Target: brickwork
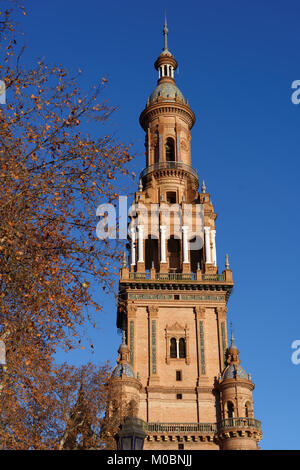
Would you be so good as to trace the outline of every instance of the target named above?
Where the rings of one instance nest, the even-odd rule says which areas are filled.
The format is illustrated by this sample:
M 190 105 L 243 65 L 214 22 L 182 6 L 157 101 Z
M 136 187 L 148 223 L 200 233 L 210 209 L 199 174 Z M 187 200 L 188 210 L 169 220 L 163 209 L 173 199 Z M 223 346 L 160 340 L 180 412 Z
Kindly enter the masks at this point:
M 216 260 L 215 227 L 216 213 L 203 181 L 202 192 L 198 191 L 199 182 L 197 173 L 191 166 L 191 129 L 195 121 L 194 113 L 175 84 L 173 73 L 178 64 L 170 51 L 164 50 L 155 63 L 159 76 L 158 84 L 140 117 L 140 122 L 146 134 L 146 167 L 141 174 L 139 190 L 135 195 L 135 203 L 142 202 L 148 213 L 142 228 L 147 238 L 152 229 L 150 213 L 151 204 L 156 204 L 163 212 L 165 205 L 176 203 L 182 210 L 187 203 L 194 205 L 189 226 L 182 228 L 182 234 L 195 229 L 196 204 L 202 204 L 204 217 L 205 236 L 201 233 L 202 246 L 193 251 L 189 247 L 189 239 L 184 239 L 184 234 L 176 241 L 173 215 L 169 226 L 161 228 L 162 215 L 156 223 L 155 240 L 145 242 L 137 237 L 131 243 L 131 251 L 143 255 L 140 260 L 131 257 L 131 267 L 124 266 L 121 271 L 119 297 L 123 303 L 119 308 L 117 325 L 127 331 L 128 360 L 131 368 L 126 371 L 137 379 L 116 382 L 123 396 L 137 400 L 136 416 L 145 421 L 148 432 L 144 449 L 166 450 L 187 449 L 255 449 L 261 436 L 260 423 L 254 419 L 252 391 L 254 387 L 251 379 L 241 367 L 237 349 L 232 340 L 228 350 L 227 319 L 227 304 L 233 285 L 232 275 L 227 258 L 225 269 L 219 274 Z M 137 219 L 138 231 L 141 226 L 141 219 Z M 136 216 L 132 216 L 131 221 L 134 227 Z

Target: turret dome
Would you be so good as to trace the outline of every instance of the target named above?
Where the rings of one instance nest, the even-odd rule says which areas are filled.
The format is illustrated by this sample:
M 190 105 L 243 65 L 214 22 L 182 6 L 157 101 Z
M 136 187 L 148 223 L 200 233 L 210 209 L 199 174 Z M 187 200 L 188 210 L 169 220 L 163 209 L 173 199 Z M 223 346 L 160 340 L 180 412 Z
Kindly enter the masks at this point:
M 235 365 L 231 364 L 225 370 L 223 374 L 223 380 L 227 379 L 234 378 L 238 377 L 248 379 L 248 376 L 245 370 L 239 365 Z
M 129 364 L 122 364 L 120 363 L 114 368 L 112 372 L 111 377 L 116 378 L 120 377 L 123 375 L 125 375 L 127 377 L 135 378 L 135 376 L 133 370 Z
M 166 101 L 175 101 L 177 98 L 185 103 L 185 100 L 183 94 L 175 84 L 176 83 L 164 82 L 163 82 L 158 84 L 152 93 L 149 99 L 150 103 L 156 102 L 159 98 L 161 98 Z

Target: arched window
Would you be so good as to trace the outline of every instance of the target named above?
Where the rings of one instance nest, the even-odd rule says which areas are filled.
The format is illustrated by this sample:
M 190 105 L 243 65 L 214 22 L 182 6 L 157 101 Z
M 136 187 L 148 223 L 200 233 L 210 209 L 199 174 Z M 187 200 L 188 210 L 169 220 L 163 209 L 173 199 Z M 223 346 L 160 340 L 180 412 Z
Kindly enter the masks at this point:
M 154 163 L 158 163 L 159 161 L 159 147 L 158 143 L 157 143 L 154 148 Z
M 150 270 L 153 266 L 157 269 L 159 268 L 159 256 L 158 243 L 158 239 L 154 238 L 153 237 L 152 239 L 150 234 L 145 240 L 145 268 L 146 270 Z
M 234 407 L 233 403 L 229 401 L 228 403 L 227 401 L 227 412 L 228 418 L 233 418 L 234 416 Z
M 167 253 L 169 260 L 169 268 L 173 271 L 178 271 L 180 268 L 180 250 L 181 252 L 180 244 L 180 240 L 176 239 L 175 239 L 173 235 L 171 235 L 167 242 Z
M 166 161 L 175 161 L 175 152 L 174 141 L 172 138 L 168 138 L 166 142 Z
M 179 341 L 179 358 L 185 358 L 186 356 L 186 343 L 184 338 L 180 338 Z
M 131 416 L 136 416 L 137 414 L 137 410 L 138 406 L 137 408 L 137 402 L 133 399 L 129 402 L 128 407 L 128 415 Z
M 168 74 L 168 69 L 166 64 L 164 67 L 164 75 L 167 76 Z
M 251 403 L 250 402 L 246 402 L 245 405 L 245 417 L 247 417 L 247 418 L 252 416 L 251 405 Z
M 177 356 L 177 345 L 176 338 L 171 338 L 170 343 L 170 358 L 176 358 Z

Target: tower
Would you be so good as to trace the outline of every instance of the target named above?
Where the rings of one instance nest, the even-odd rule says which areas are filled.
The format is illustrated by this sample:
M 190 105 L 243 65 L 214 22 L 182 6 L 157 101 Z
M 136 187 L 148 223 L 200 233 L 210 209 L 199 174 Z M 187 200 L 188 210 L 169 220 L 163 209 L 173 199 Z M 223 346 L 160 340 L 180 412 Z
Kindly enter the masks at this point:
M 203 180 L 200 193 L 198 173 L 191 165 L 191 130 L 195 122 L 195 115 L 173 79 L 177 63 L 167 44 L 168 27 L 165 19 L 164 32 L 164 48 L 154 64 L 158 74 L 158 82 L 140 116 L 140 124 L 145 132 L 146 166 L 141 173 L 139 186 L 130 215 L 129 262 L 125 256 L 120 275 L 117 327 L 124 331 L 121 359 L 111 375 L 112 388 L 121 390 L 122 399 L 131 404 L 137 417 L 146 421 L 147 436 L 144 449 L 256 449 L 261 436 L 260 422 L 254 419 L 252 393 L 254 386 L 251 379 L 240 365 L 239 354 L 233 340 L 229 349 L 227 345 L 227 303 L 233 287 L 233 279 L 227 255 L 224 270 L 219 274 L 217 261 L 215 220 L 217 216 Z

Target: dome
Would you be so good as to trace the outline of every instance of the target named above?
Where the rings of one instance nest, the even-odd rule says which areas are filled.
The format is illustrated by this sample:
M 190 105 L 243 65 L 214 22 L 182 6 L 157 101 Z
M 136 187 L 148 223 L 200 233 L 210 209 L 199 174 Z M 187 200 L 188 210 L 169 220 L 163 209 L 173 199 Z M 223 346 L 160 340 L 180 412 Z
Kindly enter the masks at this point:
M 134 373 L 130 365 L 126 364 L 118 364 L 113 370 L 111 376 L 115 378 L 122 377 L 120 376 L 124 375 L 128 377 L 135 378 Z
M 173 57 L 172 53 L 167 49 L 165 49 L 161 52 L 160 56 L 162 57 L 166 56 Z
M 149 103 L 154 102 L 160 97 L 166 100 L 167 101 L 175 101 L 176 97 L 180 99 L 181 101 L 185 102 L 184 96 L 176 85 L 168 82 L 164 82 L 159 84 L 158 84 L 152 93 L 149 100 L 151 102 Z
M 224 379 L 235 378 L 236 376 L 242 378 L 248 379 L 248 376 L 244 369 L 239 365 L 236 366 L 236 370 L 233 364 L 229 366 L 228 366 L 224 373 L 223 378 Z

